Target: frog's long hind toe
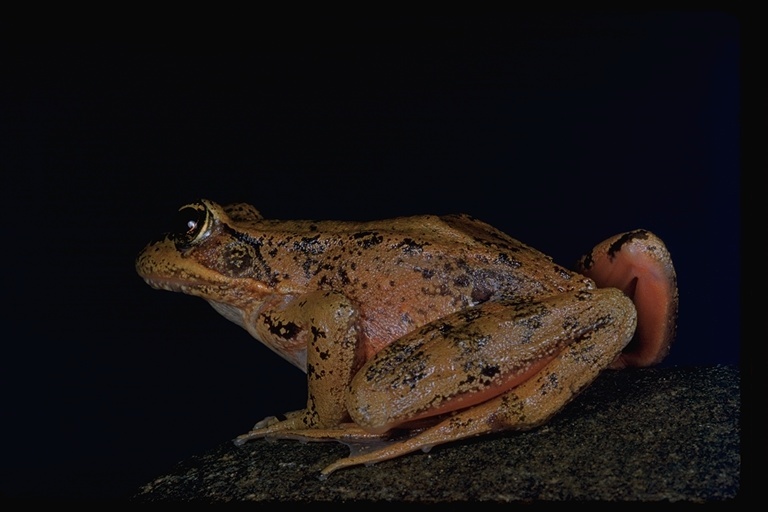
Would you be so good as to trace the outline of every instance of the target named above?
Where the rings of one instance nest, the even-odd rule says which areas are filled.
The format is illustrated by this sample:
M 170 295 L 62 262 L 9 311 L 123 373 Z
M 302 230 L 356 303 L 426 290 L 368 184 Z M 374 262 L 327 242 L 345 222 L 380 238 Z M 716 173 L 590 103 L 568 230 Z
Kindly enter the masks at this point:
M 402 456 L 420 450 L 427 452 L 432 448 L 433 444 L 420 440 L 417 435 L 407 440 L 393 440 L 383 438 L 351 442 L 339 440 L 350 448 L 350 456 L 336 460 L 321 471 L 319 477 L 322 481 L 332 473 L 340 469 L 358 465 L 369 465 Z
M 371 451 L 372 446 L 378 447 L 391 442 L 386 435 L 369 433 L 352 423 L 344 423 L 332 428 L 326 428 L 310 429 L 305 427 L 299 428 L 285 428 L 285 422 L 277 422 L 262 428 L 257 428 L 234 439 L 234 444 L 240 446 L 249 441 L 256 439 L 263 438 L 268 440 L 287 439 L 302 441 L 337 441 L 348 445 L 354 454 L 366 451 Z

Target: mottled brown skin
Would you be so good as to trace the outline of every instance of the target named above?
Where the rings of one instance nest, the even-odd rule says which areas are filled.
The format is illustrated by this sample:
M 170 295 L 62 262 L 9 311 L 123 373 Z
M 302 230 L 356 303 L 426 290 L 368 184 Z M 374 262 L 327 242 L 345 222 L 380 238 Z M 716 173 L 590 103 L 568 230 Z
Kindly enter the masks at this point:
M 380 461 L 441 443 L 496 430 L 530 428 L 547 420 L 609 365 L 646 364 L 664 356 L 674 331 L 677 295 L 672 264 L 662 242 L 646 231 L 631 232 L 598 247 L 580 263 L 585 270 L 609 268 L 624 246 L 659 256 L 648 266 L 666 279 L 666 306 L 648 314 L 649 321 L 664 325 L 644 327 L 647 339 L 637 343 L 643 356 L 636 360 L 621 354 L 635 332 L 636 310 L 628 296 L 612 286 L 624 288 L 632 298 L 655 304 L 660 300 L 634 297 L 646 279 L 636 272 L 621 270 L 622 282 L 599 274 L 601 289 L 589 278 L 553 263 L 551 258 L 468 215 L 424 216 L 365 222 L 266 220 L 249 204 L 223 206 L 204 200 L 181 208 L 183 229 L 148 245 L 137 259 L 137 271 L 152 286 L 203 297 L 227 318 L 242 326 L 267 346 L 308 374 L 308 407 L 288 414 L 282 420 L 272 417 L 263 420 L 237 442 L 260 437 L 351 440 L 387 436 L 396 430 L 413 429 L 415 435 L 374 451 L 345 458 L 324 470 L 324 475 L 344 466 Z

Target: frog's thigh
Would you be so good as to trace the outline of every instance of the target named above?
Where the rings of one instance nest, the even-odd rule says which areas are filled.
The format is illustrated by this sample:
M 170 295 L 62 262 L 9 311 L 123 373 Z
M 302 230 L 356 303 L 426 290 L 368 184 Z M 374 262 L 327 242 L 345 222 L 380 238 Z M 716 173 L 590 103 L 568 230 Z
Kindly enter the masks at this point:
M 575 343 L 586 352 L 595 351 L 617 353 L 628 343 L 635 325 L 635 315 L 630 300 L 615 288 L 567 293 L 533 303 L 489 302 L 454 314 L 427 325 L 385 348 L 361 368 L 352 381 L 348 403 L 349 414 L 354 422 L 371 432 L 380 433 L 413 420 L 461 409 L 487 401 L 526 381 L 559 354 L 568 345 Z
M 360 464 L 368 464 L 394 458 L 420 449 L 426 451 L 439 444 L 491 432 L 510 429 L 523 430 L 543 424 L 597 377 L 599 373 L 611 363 L 631 337 L 635 324 L 635 314 L 632 308 L 617 307 L 615 314 L 602 315 L 602 320 L 587 331 L 579 331 L 570 344 L 529 379 L 521 384 L 485 402 L 454 413 L 433 426 L 411 438 L 372 452 L 339 460 L 322 471 L 325 475 L 344 467 Z M 622 303 L 628 299 L 616 289 L 606 289 L 593 292 L 609 303 Z

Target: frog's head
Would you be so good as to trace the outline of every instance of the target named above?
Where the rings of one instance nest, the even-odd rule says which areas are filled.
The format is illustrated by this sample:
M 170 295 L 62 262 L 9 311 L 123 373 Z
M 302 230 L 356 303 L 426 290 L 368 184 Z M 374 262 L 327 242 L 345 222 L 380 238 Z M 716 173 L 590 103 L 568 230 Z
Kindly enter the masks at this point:
M 261 241 L 253 236 L 246 227 L 263 219 L 258 211 L 250 205 L 240 203 L 225 206 L 203 199 L 183 206 L 179 209 L 176 229 L 149 243 L 137 257 L 136 270 L 145 281 L 154 288 L 180 292 L 201 297 L 213 303 L 226 304 L 241 309 L 253 298 L 269 292 L 275 278 L 261 256 Z

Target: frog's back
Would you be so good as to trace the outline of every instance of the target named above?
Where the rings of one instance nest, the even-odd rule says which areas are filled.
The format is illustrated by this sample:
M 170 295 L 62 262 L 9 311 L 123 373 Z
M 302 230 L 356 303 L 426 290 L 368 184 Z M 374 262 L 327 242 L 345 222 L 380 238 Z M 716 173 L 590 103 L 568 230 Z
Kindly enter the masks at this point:
M 476 287 L 485 287 L 488 291 L 488 298 L 509 298 L 525 301 L 539 299 L 545 296 L 561 293 L 566 290 L 579 288 L 584 285 L 584 277 L 554 263 L 551 257 L 527 245 L 486 223 L 465 214 L 439 216 L 437 220 L 461 242 L 462 250 L 457 262 L 462 266 L 466 263 L 467 272 Z M 482 293 L 476 291 L 474 295 L 482 300 Z
M 337 260 L 347 263 L 346 276 L 367 280 L 365 284 L 387 282 L 389 286 L 379 287 L 379 298 L 387 289 L 402 290 L 409 287 L 433 291 L 438 294 L 454 296 L 453 304 L 460 308 L 477 304 L 492 299 L 514 299 L 525 301 L 559 293 L 565 290 L 583 286 L 583 277 L 554 263 L 550 257 L 517 240 L 488 224 L 465 214 L 452 214 L 443 216 L 425 215 L 354 224 L 340 223 L 343 233 L 340 245 L 346 252 L 345 257 Z M 319 273 L 320 279 L 326 282 L 339 276 L 337 271 L 329 274 Z M 349 226 L 355 226 L 353 231 L 346 231 Z
M 458 214 L 438 217 L 429 215 L 352 224 L 342 223 L 322 227 L 336 230 L 334 247 L 325 253 L 308 285 L 309 288 L 331 289 L 345 293 L 360 306 L 364 337 L 369 341 L 372 352 L 409 331 L 443 316 L 491 300 L 508 299 L 525 302 L 556 294 L 583 285 L 583 277 L 556 265 L 549 257 L 494 228 L 467 215 Z

